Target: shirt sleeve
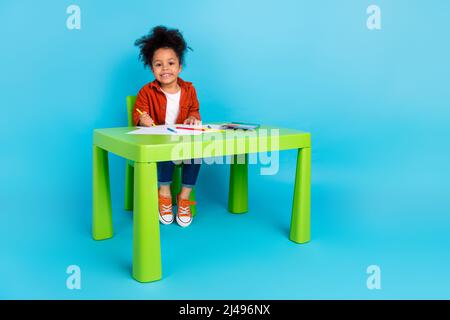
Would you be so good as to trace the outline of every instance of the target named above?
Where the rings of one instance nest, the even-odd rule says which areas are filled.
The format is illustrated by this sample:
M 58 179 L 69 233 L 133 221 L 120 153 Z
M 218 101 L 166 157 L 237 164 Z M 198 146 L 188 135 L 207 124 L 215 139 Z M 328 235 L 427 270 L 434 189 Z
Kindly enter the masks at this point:
M 137 110 L 138 109 L 142 112 L 146 112 L 150 115 L 149 100 L 146 94 L 144 89 L 141 89 L 137 95 L 134 107 L 132 113 L 133 124 L 136 126 L 139 124 L 140 114 Z
M 199 103 L 196 92 L 195 88 L 192 85 L 192 93 L 191 91 L 192 97 L 191 95 L 192 101 L 192 105 L 189 110 L 188 117 L 192 116 L 199 120 L 201 120 L 201 118 L 199 110 Z

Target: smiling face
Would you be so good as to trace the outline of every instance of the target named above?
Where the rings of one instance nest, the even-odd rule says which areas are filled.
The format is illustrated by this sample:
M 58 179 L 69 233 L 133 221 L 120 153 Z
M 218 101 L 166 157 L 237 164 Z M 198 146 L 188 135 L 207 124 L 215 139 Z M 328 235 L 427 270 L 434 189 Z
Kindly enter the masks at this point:
M 154 52 L 152 63 L 152 71 L 155 77 L 160 83 L 162 87 L 169 87 L 176 84 L 177 82 L 178 75 L 181 71 L 181 66 L 178 57 L 173 49 L 169 48 L 160 48 Z

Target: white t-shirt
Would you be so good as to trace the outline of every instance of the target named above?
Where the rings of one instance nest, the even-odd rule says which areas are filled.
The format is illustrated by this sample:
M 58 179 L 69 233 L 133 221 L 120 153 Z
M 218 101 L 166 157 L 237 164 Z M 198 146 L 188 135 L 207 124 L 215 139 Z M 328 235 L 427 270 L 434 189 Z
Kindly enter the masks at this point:
M 178 116 L 180 107 L 180 97 L 181 91 L 180 89 L 177 93 L 171 94 L 172 93 L 167 93 L 162 90 L 166 97 L 167 101 L 165 120 L 165 124 L 173 125 L 175 122 Z

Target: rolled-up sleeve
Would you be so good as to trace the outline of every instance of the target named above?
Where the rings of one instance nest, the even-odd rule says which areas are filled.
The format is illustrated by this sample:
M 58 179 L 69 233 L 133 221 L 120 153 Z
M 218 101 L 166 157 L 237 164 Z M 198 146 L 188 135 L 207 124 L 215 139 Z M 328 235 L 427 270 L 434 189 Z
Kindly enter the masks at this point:
M 141 89 L 137 95 L 134 107 L 132 113 L 133 124 L 136 126 L 139 124 L 140 114 L 137 110 L 138 109 L 142 112 L 146 112 L 150 114 L 148 98 L 144 90 Z
M 192 104 L 190 108 L 189 107 L 188 117 L 193 116 L 197 119 L 200 120 L 201 120 L 201 118 L 199 110 L 199 103 L 196 92 L 195 88 L 192 86 L 191 94 Z

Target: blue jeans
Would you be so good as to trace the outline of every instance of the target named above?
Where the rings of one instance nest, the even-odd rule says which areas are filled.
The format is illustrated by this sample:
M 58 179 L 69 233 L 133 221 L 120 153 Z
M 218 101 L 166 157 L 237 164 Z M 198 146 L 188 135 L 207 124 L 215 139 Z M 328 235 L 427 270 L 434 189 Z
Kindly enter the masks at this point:
M 188 160 L 183 160 L 182 167 L 182 186 L 191 188 L 195 185 L 199 172 L 201 161 L 201 159 L 190 159 Z M 172 161 L 165 161 L 163 162 L 157 162 L 158 182 L 159 186 L 164 185 L 170 185 L 172 181 L 173 176 L 174 168 L 176 164 Z

